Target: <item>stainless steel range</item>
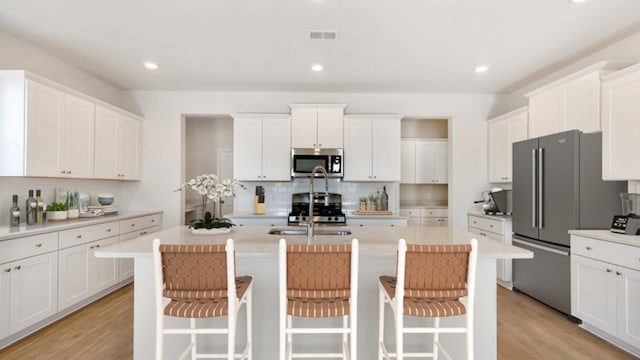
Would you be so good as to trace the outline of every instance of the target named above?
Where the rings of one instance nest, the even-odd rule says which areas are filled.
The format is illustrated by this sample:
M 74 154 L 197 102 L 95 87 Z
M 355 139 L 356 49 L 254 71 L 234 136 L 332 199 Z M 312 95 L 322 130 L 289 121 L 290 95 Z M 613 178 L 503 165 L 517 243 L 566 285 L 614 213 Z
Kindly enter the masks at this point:
M 346 217 L 342 210 L 342 199 L 341 194 L 333 193 L 328 193 L 328 200 L 326 192 L 313 192 L 313 222 L 317 225 L 331 225 L 340 226 L 346 224 Z M 298 225 L 305 224 L 310 220 L 309 215 L 309 193 L 296 193 L 292 195 L 292 210 L 289 214 L 288 225 Z

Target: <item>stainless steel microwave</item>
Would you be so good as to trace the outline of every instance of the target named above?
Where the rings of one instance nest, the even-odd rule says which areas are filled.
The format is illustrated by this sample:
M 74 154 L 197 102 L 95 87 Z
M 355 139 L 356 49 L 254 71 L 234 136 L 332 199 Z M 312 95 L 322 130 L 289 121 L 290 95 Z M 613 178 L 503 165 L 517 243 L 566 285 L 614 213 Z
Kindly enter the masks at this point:
M 338 177 L 343 177 L 343 149 L 320 149 L 298 148 L 293 148 L 291 151 L 291 177 L 309 177 L 314 167 L 319 165 L 325 168 L 329 177 L 337 178 Z

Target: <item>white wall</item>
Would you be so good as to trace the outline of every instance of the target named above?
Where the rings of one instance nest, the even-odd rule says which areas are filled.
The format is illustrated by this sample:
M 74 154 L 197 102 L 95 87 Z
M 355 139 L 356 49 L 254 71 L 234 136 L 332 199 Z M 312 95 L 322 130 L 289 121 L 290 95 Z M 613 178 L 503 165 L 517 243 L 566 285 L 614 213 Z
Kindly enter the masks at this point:
M 131 93 L 145 119 L 144 144 L 144 159 L 145 169 L 142 182 L 135 190 L 133 208 L 158 208 L 164 210 L 164 226 L 172 226 L 180 223 L 180 194 L 172 192 L 182 182 L 181 165 L 181 118 L 186 115 L 228 114 L 238 112 L 289 113 L 289 103 L 349 103 L 345 113 L 392 113 L 429 118 L 451 118 L 450 136 L 451 158 L 450 177 L 450 205 L 452 216 L 452 225 L 466 229 L 466 211 L 475 208 L 472 203 L 486 187 L 486 119 L 496 97 L 490 95 L 424 94 L 364 94 L 342 93 L 230 93 L 208 92 L 159 92 L 137 91 Z

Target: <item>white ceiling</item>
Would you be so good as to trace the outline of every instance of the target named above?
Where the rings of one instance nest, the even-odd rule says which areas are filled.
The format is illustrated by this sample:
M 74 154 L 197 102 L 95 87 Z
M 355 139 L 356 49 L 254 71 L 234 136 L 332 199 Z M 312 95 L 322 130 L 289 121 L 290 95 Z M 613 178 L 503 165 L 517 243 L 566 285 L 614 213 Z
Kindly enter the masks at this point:
M 552 71 L 629 34 L 640 30 L 640 0 L 590 0 L 575 5 L 565 0 L 0 0 L 0 28 L 122 89 L 169 90 L 419 92 L 450 92 L 495 93 L 513 90 L 514 86 L 531 74 Z M 337 41 L 309 41 L 309 29 L 335 30 L 339 32 Z M 143 68 L 142 63 L 148 60 L 157 62 L 160 68 L 153 73 Z M 491 70 L 479 76 L 472 70 L 479 64 L 488 64 Z M 318 62 L 324 64 L 325 72 L 313 73 L 309 66 Z

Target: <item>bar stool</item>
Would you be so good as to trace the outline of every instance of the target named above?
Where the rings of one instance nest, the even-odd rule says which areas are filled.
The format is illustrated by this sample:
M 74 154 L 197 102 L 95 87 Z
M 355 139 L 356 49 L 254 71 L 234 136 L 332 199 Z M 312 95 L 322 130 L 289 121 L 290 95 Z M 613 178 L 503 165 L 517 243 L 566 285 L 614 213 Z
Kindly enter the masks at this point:
M 477 239 L 472 239 L 470 244 L 458 245 L 407 245 L 404 239 L 400 239 L 398 247 L 397 277 L 387 276 L 379 276 L 379 337 L 378 360 L 394 358 L 400 360 L 409 357 L 433 358 L 437 360 L 440 350 L 447 359 L 451 358 L 439 341 L 439 333 L 466 333 L 466 352 L 468 360 L 473 360 L 473 327 L 477 248 Z M 415 334 L 433 334 L 433 349 L 431 353 L 404 353 L 403 334 Z M 384 326 L 385 304 L 390 304 L 395 324 L 396 353 L 389 353 L 384 343 Z M 434 318 L 434 325 L 430 327 L 404 327 L 403 316 Z M 440 327 L 440 317 L 465 315 L 465 327 Z M 461 299 L 466 300 L 464 304 Z
M 353 239 L 351 244 L 329 245 L 287 245 L 285 239 L 281 239 L 279 246 L 279 298 L 280 342 L 280 360 L 289 360 L 293 358 L 337 358 L 357 360 L 357 306 L 358 278 L 358 239 Z M 293 353 L 293 334 L 342 334 L 341 346 L 343 350 L 339 353 Z M 317 318 L 342 317 L 342 327 L 293 327 L 293 317 Z
M 251 302 L 252 294 L 252 276 L 235 277 L 235 257 L 233 239 L 228 239 L 225 245 L 161 245 L 159 239 L 155 239 L 153 243 L 156 320 L 156 359 L 161 360 L 163 356 L 163 335 L 175 334 L 190 335 L 191 342 L 180 356 L 180 360 L 190 353 L 192 359 L 202 358 L 239 359 L 252 360 Z M 220 335 L 227 335 L 227 352 L 223 354 L 197 354 L 196 336 L 201 334 Z M 235 341 L 237 314 L 244 303 L 246 307 L 247 342 L 242 354 L 235 354 Z M 196 319 L 218 317 L 227 316 L 227 328 L 196 328 Z M 165 328 L 165 316 L 189 318 L 190 324 L 189 328 Z M 166 306 L 165 299 L 170 300 Z M 232 283 L 236 286 L 227 286 Z

